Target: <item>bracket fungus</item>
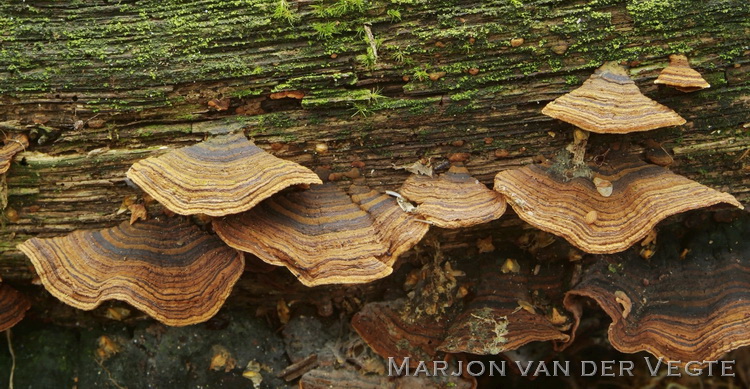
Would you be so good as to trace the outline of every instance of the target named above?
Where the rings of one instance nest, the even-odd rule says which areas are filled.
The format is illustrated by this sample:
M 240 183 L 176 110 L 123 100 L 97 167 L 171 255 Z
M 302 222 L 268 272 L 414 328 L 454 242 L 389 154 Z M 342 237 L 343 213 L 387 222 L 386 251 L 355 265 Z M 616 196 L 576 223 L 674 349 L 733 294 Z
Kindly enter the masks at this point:
M 500 260 L 483 255 L 481 265 L 473 269 L 480 273 L 467 279 L 478 279 L 478 285 L 467 306 L 456 300 L 442 312 L 429 314 L 418 298 L 368 303 L 352 317 L 352 326 L 374 351 L 385 358 L 393 357 L 399 365 L 408 357 L 411 366 L 416 367 L 420 362 L 440 358 L 437 353 L 468 353 L 482 355 L 494 355 L 517 349 L 531 342 L 544 341 L 568 342 L 569 336 L 565 332 L 570 326 L 569 320 L 560 314 L 560 310 L 552 305 L 562 306 L 563 293 L 568 276 L 564 268 L 565 262 L 549 263 L 542 269 L 535 269 L 528 257 L 521 257 L 522 267 L 517 273 L 503 273 Z M 428 302 L 441 297 L 432 295 L 423 301 Z M 441 306 L 450 303 L 445 301 L 440 301 Z M 516 250 L 507 250 L 516 254 L 521 254 Z M 422 286 L 420 293 L 429 287 Z
M 390 275 L 395 258 L 418 242 L 427 231 L 427 227 L 402 211 L 394 200 L 384 195 L 374 196 L 371 192 L 357 190 L 354 199 L 332 184 L 312 185 L 309 190 L 278 194 L 246 212 L 214 220 L 213 225 L 219 237 L 232 247 L 254 254 L 267 263 L 279 266 L 286 266 L 304 285 L 343 284 L 369 282 Z
M 535 271 L 531 261 L 526 258 L 522 258 L 519 272 L 503 273 L 500 262 L 490 261 L 482 266 L 481 278 L 478 285 L 476 295 L 460 315 L 453 320 L 439 349 L 451 353 L 463 352 L 482 355 L 495 354 L 517 349 L 531 342 L 544 341 L 567 342 L 570 338 L 563 330 L 568 321 L 552 303 L 561 304 L 566 282 L 566 274 L 563 262 L 549 263 Z
M 553 171 L 538 165 L 531 165 L 498 173 L 495 178 L 495 189 L 504 195 L 520 218 L 533 226 L 564 238 L 583 251 L 596 254 L 615 253 L 626 249 L 643 238 L 662 220 L 669 216 L 722 203 L 726 203 L 738 207 L 743 207 L 732 195 L 717 191 L 681 176 L 659 166 L 646 164 L 640 160 L 621 158 L 610 165 L 590 166 L 599 184 L 586 177 L 566 178 Z
M 646 351 L 658 357 L 674 361 L 711 361 L 719 359 L 727 352 L 750 344 L 750 259 L 747 255 L 750 243 L 746 238 L 750 232 L 750 217 L 744 212 L 744 220 L 714 225 L 699 233 L 689 232 L 689 236 L 666 243 L 649 261 L 644 261 L 635 251 L 609 256 L 601 256 L 585 271 L 579 284 L 565 294 L 565 306 L 574 316 L 574 330 L 579 326 L 586 299 L 593 299 L 612 320 L 608 332 L 610 342 L 619 351 L 627 353 Z M 681 225 L 670 226 L 669 235 L 682 236 Z M 616 273 L 612 271 L 613 262 L 618 264 Z M 678 246 L 680 241 L 685 242 L 687 247 Z M 681 257 L 680 250 L 687 253 Z
M 31 307 L 30 303 L 27 297 L 13 288 L 5 284 L 0 283 L 0 331 L 4 331 L 12 327 L 23 319 L 26 311 Z
M 97 231 L 76 231 L 66 236 L 45 239 L 33 238 L 19 245 L 19 249 L 30 258 L 46 289 L 53 295 L 65 303 L 83 310 L 95 309 L 102 301 L 113 299 L 127 302 L 167 325 L 182 326 L 206 321 L 216 313 L 230 293 L 233 286 L 244 270 L 243 254 L 227 246 L 219 239 L 203 232 L 193 225 L 174 217 L 130 224 L 126 221 L 116 227 Z
M 413 212 L 421 216 L 429 223 L 442 228 L 457 228 L 466 227 L 488 222 L 497 219 L 502 216 L 506 208 L 505 199 L 469 175 L 468 171 L 463 165 L 452 165 L 448 171 L 435 178 L 423 175 L 412 175 L 403 184 L 400 191 L 401 195 L 409 200 L 419 204 Z
M 9 170 L 13 157 L 18 153 L 22 151 L 29 146 L 29 142 L 28 137 L 24 134 L 12 134 L 5 137 L 4 142 L 4 147 L 0 148 L 0 174 L 4 174 Z
M 580 87 L 556 99 L 542 109 L 543 114 L 572 124 L 584 130 L 604 134 L 621 134 L 640 131 L 646 131 L 663 127 L 682 125 L 687 121 L 671 109 L 643 95 L 623 67 L 614 62 L 607 62 L 602 66 Z
M 669 55 L 669 64 L 660 74 L 654 82 L 656 84 L 662 84 L 674 87 L 676 89 L 683 92 L 692 92 L 711 87 L 710 84 L 704 80 L 700 73 L 691 68 L 688 59 L 685 55 L 677 54 Z
M 389 243 L 388 254 L 385 264 L 391 267 L 399 256 L 409 250 L 419 242 L 429 230 L 429 225 L 417 221 L 414 216 L 403 211 L 396 200 L 386 194 L 379 193 L 363 185 L 352 185 L 349 190 L 352 200 L 372 217 L 375 229 L 381 241 Z
M 134 164 L 127 173 L 128 178 L 159 202 L 175 213 L 184 215 L 203 214 L 216 217 L 246 211 L 277 192 L 292 185 L 322 183 L 314 172 L 296 163 L 280 159 L 265 152 L 240 134 L 212 139 L 156 157 L 147 158 Z
M 401 299 L 392 301 L 368 303 L 352 317 L 352 326 L 372 349 L 379 355 L 385 358 L 393 357 L 399 365 L 407 358 L 411 367 L 417 367 L 420 361 L 431 361 L 437 355 L 437 348 L 443 341 L 447 324 L 446 320 L 429 316 L 424 316 L 417 318 L 411 316 L 406 308 L 406 300 Z

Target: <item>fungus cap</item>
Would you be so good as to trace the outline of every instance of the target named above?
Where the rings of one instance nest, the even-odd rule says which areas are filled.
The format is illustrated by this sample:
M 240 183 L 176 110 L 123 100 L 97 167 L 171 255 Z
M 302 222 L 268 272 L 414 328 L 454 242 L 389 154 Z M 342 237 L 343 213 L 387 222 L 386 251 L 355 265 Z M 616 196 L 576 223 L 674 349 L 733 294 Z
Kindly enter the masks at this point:
M 614 256 L 599 257 L 583 274 L 580 282 L 565 295 L 565 308 L 574 314 L 574 332 L 580 322 L 586 298 L 593 299 L 612 320 L 608 332 L 610 343 L 619 351 L 629 353 L 644 351 L 671 361 L 715 361 L 730 351 L 750 344 L 750 259 L 746 254 L 750 248 L 750 241 L 737 238 L 750 235 L 750 219 L 745 211 L 743 220 L 735 220 L 731 226 L 721 225 L 709 226 L 701 232 L 689 234 L 690 239 L 682 240 L 686 247 L 663 246 L 646 262 L 634 250 Z M 663 233 L 673 236 L 680 236 L 684 233 L 678 230 L 682 225 L 671 226 Z M 720 239 L 728 245 L 710 245 L 714 239 Z M 610 271 L 613 263 L 619 264 L 616 276 Z M 680 260 L 679 249 L 687 250 L 688 254 Z
M 221 239 L 234 248 L 251 253 L 270 264 L 287 267 L 305 285 L 365 283 L 387 276 L 392 272 L 391 266 L 398 255 L 418 242 L 426 231 L 425 227 L 399 209 L 396 203 L 384 196 L 373 196 L 361 192 L 355 200 L 332 184 L 313 185 L 309 190 L 279 194 L 263 202 L 254 208 L 244 213 L 214 220 L 214 228 Z
M 410 367 L 417 367 L 420 361 L 432 361 L 437 351 L 437 347 L 444 339 L 446 322 L 433 319 L 429 316 L 415 317 L 406 314 L 404 299 L 390 301 L 368 303 L 352 317 L 351 325 L 364 341 L 379 355 L 383 357 L 393 357 L 398 364 L 402 364 L 408 357 Z
M 423 175 L 412 175 L 403 184 L 400 191 L 401 195 L 418 204 L 415 213 L 421 216 L 430 223 L 442 228 L 457 228 L 466 227 L 488 222 L 497 219 L 502 216 L 506 208 L 506 203 L 502 196 L 491 190 L 471 176 L 466 168 L 461 165 L 453 165 L 447 172 L 435 178 Z
M 651 130 L 663 127 L 682 125 L 687 121 L 671 109 L 654 101 L 643 95 L 622 66 L 614 62 L 608 62 L 596 70 L 594 74 L 580 87 L 554 100 L 542 109 L 542 113 L 549 116 L 572 124 L 585 130 L 598 133 L 622 134 L 626 133 Z
M 46 239 L 33 238 L 19 245 L 19 249 L 30 258 L 46 289 L 53 295 L 65 303 L 83 310 L 95 309 L 102 301 L 113 299 L 127 302 L 167 325 L 182 326 L 206 321 L 216 313 L 230 293 L 233 286 L 244 270 L 243 254 L 228 247 L 219 239 L 203 232 L 193 225 L 173 217 L 131 224 L 126 221 L 116 227 L 97 231 L 76 231 L 66 236 Z
M 591 179 L 579 177 L 568 180 L 551 171 L 535 165 L 499 172 L 495 178 L 495 189 L 504 195 L 520 218 L 533 226 L 564 238 L 577 247 L 588 253 L 615 253 L 626 249 L 646 236 L 657 223 L 669 216 L 691 210 L 723 203 L 743 207 L 732 195 L 714 190 L 656 165 L 649 165 L 635 159 L 625 159 L 606 167 L 591 166 L 597 176 L 611 184 L 611 192 L 608 197 L 602 196 Z M 596 211 L 595 223 L 587 223 L 591 220 L 590 211 Z
M 30 303 L 27 297 L 13 288 L 5 284 L 0 284 L 0 331 L 4 331 L 11 328 L 23 319 L 26 311 L 31 307 Z
M 240 134 L 212 139 L 156 157 L 147 158 L 134 164 L 127 173 L 128 177 L 146 192 L 173 212 L 184 215 L 203 214 L 216 217 L 246 211 L 272 195 L 291 185 L 321 183 L 319 177 L 312 171 L 298 164 L 280 159 L 265 152 Z
M 515 272 L 502 272 L 501 260 L 484 262 L 481 268 L 481 273 L 475 296 L 459 316 L 453 319 L 443 341 L 437 349 L 451 353 L 458 353 L 462 352 L 481 355 L 499 354 L 508 351 L 515 350 L 531 342 L 546 341 L 567 342 L 570 338 L 552 323 L 543 312 L 553 310 L 552 303 L 561 304 L 566 282 L 564 264 L 559 262 L 546 265 L 536 273 L 533 269 L 533 262 L 529 257 L 521 256 L 519 269 Z M 519 309 L 519 302 L 530 302 L 536 300 L 544 301 L 551 306 L 538 305 L 536 310 L 531 304 L 528 309 Z
M 662 84 L 674 87 L 683 92 L 691 92 L 711 87 L 710 84 L 702 77 L 700 73 L 691 68 L 688 59 L 685 55 L 675 54 L 669 56 L 670 63 L 660 74 L 654 82 L 656 84 Z
M 5 143 L 4 147 L 0 148 L 0 174 L 6 173 L 10 167 L 12 158 L 18 153 L 22 151 L 29 146 L 28 137 L 24 134 L 12 134 L 5 137 L 4 142 Z
M 409 250 L 419 242 L 429 230 L 429 225 L 419 221 L 412 215 L 403 211 L 394 198 L 388 195 L 381 193 L 359 184 L 350 186 L 349 193 L 353 201 L 363 210 L 371 216 L 376 231 L 381 241 L 388 244 L 387 254 L 384 258 L 384 263 L 391 267 L 399 256 Z
M 501 270 L 502 261 L 493 256 L 479 256 L 480 265 L 473 268 L 479 271 L 474 280 L 476 292 L 465 305 L 449 300 L 440 300 L 440 293 L 454 294 L 437 289 L 425 296 L 424 292 L 435 279 L 426 281 L 416 294 L 406 299 L 368 303 L 352 317 L 352 326 L 375 352 L 384 358 L 391 357 L 400 365 L 408 356 L 410 366 L 415 367 L 422 361 L 429 361 L 439 357 L 438 352 L 488 355 L 513 350 L 534 341 L 568 341 L 569 337 L 553 324 L 542 311 L 547 310 L 552 311 L 551 304 L 561 305 L 566 276 L 563 263 L 552 264 L 539 272 L 535 271 L 529 257 L 519 256 L 522 264 L 520 272 L 504 274 Z M 534 301 L 533 294 L 540 301 L 537 313 L 518 309 L 519 300 Z M 444 312 L 429 313 L 424 303 L 429 304 L 437 299 Z M 522 255 L 518 250 L 507 248 L 504 252 Z

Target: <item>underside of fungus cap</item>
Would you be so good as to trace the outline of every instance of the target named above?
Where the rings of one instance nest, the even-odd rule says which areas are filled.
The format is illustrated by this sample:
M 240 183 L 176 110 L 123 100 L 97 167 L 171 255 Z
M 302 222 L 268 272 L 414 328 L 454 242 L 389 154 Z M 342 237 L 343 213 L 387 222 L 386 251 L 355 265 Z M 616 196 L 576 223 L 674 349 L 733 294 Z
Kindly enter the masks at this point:
M 533 226 L 564 238 L 585 252 L 602 254 L 623 251 L 646 236 L 657 223 L 669 216 L 695 209 L 707 207 L 721 203 L 743 207 L 732 195 L 714 190 L 659 166 L 647 164 L 639 160 L 623 158 L 600 167 L 591 166 L 594 175 L 593 179 L 587 177 L 565 178 L 553 169 L 546 169 L 538 165 L 531 165 L 498 173 L 495 178 L 495 189 L 504 195 L 520 218 Z
M 700 73 L 691 68 L 688 59 L 685 55 L 674 54 L 669 57 L 670 61 L 669 65 L 662 71 L 654 83 L 671 86 L 683 92 L 691 92 L 711 87 L 710 84 L 702 77 Z
M 47 290 L 63 302 L 79 309 L 90 310 L 95 308 L 103 301 L 113 299 L 127 302 L 167 325 L 182 326 L 206 321 L 216 313 L 229 295 L 233 286 L 244 270 L 243 254 L 227 246 L 220 240 L 177 218 L 163 218 L 130 224 L 126 221 L 116 227 L 98 231 L 76 231 L 66 236 L 46 239 L 32 238 L 18 246 L 30 259 Z
M 305 285 L 365 283 L 387 276 L 392 272 L 391 265 L 395 259 L 395 254 L 405 251 L 406 246 L 415 244 L 424 233 L 423 227 L 397 220 L 398 215 L 376 205 L 380 204 L 393 210 L 398 207 L 393 202 L 383 202 L 383 197 L 369 200 L 365 197 L 357 199 L 372 209 L 374 213 L 370 214 L 347 194 L 332 184 L 312 185 L 309 190 L 278 194 L 246 212 L 214 220 L 213 225 L 219 237 L 232 247 L 251 253 L 268 263 L 287 267 Z M 378 232 L 379 225 L 392 226 L 395 230 Z M 406 233 L 406 240 L 401 240 L 400 232 Z
M 9 134 L 4 139 L 4 146 L 0 150 L 0 174 L 4 174 L 10 169 L 11 161 L 16 154 L 22 151 L 29 146 L 28 137 L 24 134 Z
M 12 327 L 23 319 L 26 311 L 30 308 L 30 303 L 27 297 L 13 288 L 4 284 L 0 284 L 0 331 L 4 331 Z
M 669 239 L 648 261 L 644 261 L 635 251 L 600 257 L 584 273 L 579 284 L 565 295 L 565 307 L 574 314 L 576 328 L 588 299 L 593 299 L 612 319 L 608 334 L 610 343 L 621 352 L 630 353 L 645 351 L 669 361 L 713 361 L 721 358 L 727 352 L 750 344 L 750 257 L 746 256 L 750 248 L 750 219 L 745 212 L 744 221 L 736 220 L 730 225 L 715 225 L 700 233 L 690 232 L 690 239 Z M 673 230 L 661 231 L 667 236 L 679 236 L 681 225 L 675 225 Z
M 607 62 L 601 67 L 580 87 L 556 99 L 542 109 L 543 114 L 572 124 L 587 131 L 606 134 L 621 134 L 633 132 L 653 130 L 658 128 L 681 125 L 687 121 L 671 109 L 643 95 L 629 76 L 626 69 L 614 62 Z
M 421 216 L 429 223 L 442 228 L 458 228 L 471 226 L 488 222 L 502 217 L 507 205 L 502 197 L 471 176 L 465 167 L 458 165 L 453 165 L 447 172 L 435 178 L 423 175 L 413 175 L 408 178 L 401 187 L 400 194 L 409 200 L 418 204 L 414 213 Z
M 176 150 L 160 156 L 148 158 L 134 164 L 127 173 L 128 178 L 159 202 L 173 212 L 184 215 L 203 214 L 216 217 L 246 211 L 272 195 L 291 185 L 321 183 L 320 179 L 314 172 L 296 163 L 280 159 L 265 152 L 240 134 L 214 138 L 192 146 Z

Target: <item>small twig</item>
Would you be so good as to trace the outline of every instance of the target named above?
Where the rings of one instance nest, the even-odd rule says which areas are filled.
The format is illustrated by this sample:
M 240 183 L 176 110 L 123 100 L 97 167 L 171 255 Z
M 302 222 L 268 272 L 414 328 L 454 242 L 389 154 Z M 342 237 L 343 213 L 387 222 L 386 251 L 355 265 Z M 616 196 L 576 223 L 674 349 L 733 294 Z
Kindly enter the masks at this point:
M 16 363 L 16 359 L 13 347 L 12 348 L 11 334 L 11 330 L 9 329 L 5 331 L 6 333 L 6 337 L 8 345 L 9 352 L 11 356 L 11 368 L 9 378 L 9 384 L 8 389 L 14 389 L 14 374 Z
M 114 378 L 111 373 L 103 364 L 103 360 L 96 358 L 96 362 L 99 367 L 106 372 L 108 380 L 109 380 L 112 385 L 119 389 L 127 389 L 127 387 L 124 387 L 117 382 Z
M 394 191 L 386 190 L 385 193 L 390 196 L 395 197 L 398 204 L 404 212 L 411 213 L 416 212 L 417 207 L 411 203 L 404 197 L 400 194 Z
M 749 148 L 745 150 L 739 157 L 734 160 L 735 163 L 739 162 L 743 159 L 749 155 L 750 155 L 750 148 Z
M 312 354 L 307 357 L 299 361 L 288 366 L 275 376 L 279 378 L 283 378 L 287 383 L 303 375 L 307 372 L 313 369 L 318 366 L 317 358 L 317 354 Z
M 8 138 L 10 139 L 6 139 L 6 142 L 13 142 L 18 144 L 22 147 L 23 151 L 27 150 L 25 148 L 26 146 L 20 141 L 16 139 Z

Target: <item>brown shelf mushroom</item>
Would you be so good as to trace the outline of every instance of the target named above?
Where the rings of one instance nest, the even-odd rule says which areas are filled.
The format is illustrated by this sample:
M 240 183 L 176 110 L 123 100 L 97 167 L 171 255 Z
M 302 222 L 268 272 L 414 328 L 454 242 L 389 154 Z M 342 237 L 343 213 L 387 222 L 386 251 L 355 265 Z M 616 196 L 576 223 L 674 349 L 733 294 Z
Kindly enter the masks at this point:
M 4 331 L 11 328 L 23 319 L 26 311 L 31 307 L 30 303 L 27 297 L 13 288 L 4 284 L 0 284 L 0 331 Z
M 568 179 L 549 169 L 535 165 L 499 172 L 495 178 L 495 189 L 504 195 L 521 219 L 537 228 L 565 238 L 572 244 L 588 253 L 615 253 L 626 249 L 646 236 L 658 222 L 672 215 L 721 203 L 743 207 L 732 195 L 714 190 L 655 165 L 649 165 L 634 159 L 623 159 L 601 167 L 590 166 L 595 180 L 584 177 Z
M 240 134 L 216 138 L 188 147 L 176 150 L 160 156 L 148 158 L 134 164 L 127 173 L 128 178 L 159 202 L 175 213 L 189 215 L 202 213 L 211 216 L 222 216 L 246 211 L 277 192 L 292 185 L 321 183 L 319 177 L 309 169 L 295 163 L 277 158 L 263 151 Z
M 565 307 L 574 313 L 576 328 L 580 322 L 585 300 L 591 298 L 613 319 L 609 329 L 609 339 L 612 345 L 621 352 L 630 353 L 645 351 L 670 361 L 713 361 L 719 359 L 727 352 L 750 344 L 750 259 L 747 255 L 750 245 L 746 237 L 750 235 L 750 219 L 745 212 L 744 222 L 713 228 L 684 240 L 688 247 L 673 246 L 671 242 L 662 248 L 647 262 L 635 251 L 609 256 L 602 256 L 583 274 L 581 282 L 565 296 Z M 681 235 L 679 231 L 664 232 L 671 236 Z M 681 258 L 680 253 L 687 249 L 687 255 Z M 717 244 L 716 239 L 726 243 Z
M 662 84 L 674 87 L 676 89 L 683 92 L 692 92 L 711 87 L 710 84 L 704 80 L 700 73 L 691 68 L 688 59 L 685 55 L 674 54 L 669 56 L 670 63 L 660 74 L 654 82 L 656 84 Z
M 366 304 L 352 319 L 352 326 L 375 352 L 384 358 L 393 357 L 397 364 L 401 364 L 408 356 L 411 367 L 416 367 L 420 361 L 429 361 L 439 357 L 438 352 L 492 355 L 517 349 L 531 342 L 542 341 L 567 342 L 570 336 L 563 332 L 571 326 L 569 320 L 561 314 L 562 300 L 568 275 L 564 267 L 566 262 L 549 263 L 537 270 L 530 259 L 516 250 L 502 250 L 507 253 L 512 253 L 520 259 L 519 271 L 512 273 L 504 273 L 501 267 L 504 260 L 491 256 L 480 257 L 481 265 L 476 267 L 478 274 L 467 275 L 467 279 L 478 279 L 477 289 L 466 306 L 441 300 L 437 295 L 421 296 L 429 283 L 425 282 L 416 297 Z M 445 308 L 444 312 L 429 313 L 427 308 L 437 297 L 438 305 Z M 439 296 L 444 287 L 435 289 Z
M 360 190 L 354 199 L 332 184 L 313 185 L 309 190 L 280 194 L 265 201 L 247 212 L 214 220 L 214 228 L 221 239 L 234 248 L 254 254 L 267 263 L 280 266 L 285 266 L 307 286 L 330 284 L 365 283 L 387 276 L 392 272 L 391 266 L 399 254 L 407 250 L 419 241 L 426 231 L 426 227 L 401 210 L 395 202 L 386 196 L 376 196 Z
M 22 151 L 29 146 L 28 137 L 24 134 L 10 134 L 4 138 L 4 147 L 0 148 L 0 174 L 4 174 L 9 170 L 13 157 L 18 153 Z
M 438 346 L 442 343 L 448 323 L 444 320 L 430 316 L 417 317 L 407 314 L 409 310 L 405 309 L 405 300 L 401 299 L 392 301 L 368 303 L 352 317 L 352 326 L 370 347 L 379 355 L 385 358 L 393 357 L 397 364 L 401 365 L 405 358 L 409 358 L 410 367 L 416 367 L 420 361 L 431 361 L 436 355 Z
M 175 218 L 164 218 L 131 224 L 126 221 L 116 227 L 97 231 L 76 231 L 66 236 L 46 239 L 33 238 L 19 245 L 19 249 L 30 258 L 46 289 L 53 295 L 65 303 L 83 310 L 95 309 L 102 301 L 113 299 L 127 302 L 167 325 L 182 326 L 206 321 L 216 313 L 229 295 L 233 286 L 244 270 L 243 254 L 228 247 L 220 240 L 199 230 L 196 226 Z
M 614 62 L 608 62 L 601 67 L 580 87 L 556 99 L 542 109 L 543 114 L 559 119 L 591 132 L 609 134 L 621 134 L 639 131 L 646 131 L 664 127 L 681 125 L 687 122 L 671 109 L 652 100 L 642 94 L 623 67 Z
M 413 175 L 408 178 L 401 187 L 400 194 L 409 200 L 419 204 L 414 212 L 424 218 L 427 222 L 442 228 L 458 228 L 471 226 L 488 222 L 497 219 L 502 216 L 506 208 L 506 204 L 503 198 L 468 174 L 468 170 L 461 165 L 452 165 L 448 171 L 436 178 L 423 175 Z
M 417 221 L 415 217 L 403 211 L 395 200 L 390 196 L 378 192 L 363 185 L 354 185 L 348 190 L 353 201 L 372 217 L 375 229 L 381 242 L 387 242 L 389 246 L 387 254 L 383 259 L 386 266 L 392 266 L 398 257 L 419 243 L 429 229 L 429 225 Z
M 515 350 L 531 342 L 544 341 L 567 342 L 570 336 L 562 331 L 568 319 L 560 314 L 561 309 L 535 304 L 535 300 L 561 303 L 565 287 L 565 274 L 564 263 L 559 262 L 546 264 L 540 268 L 538 274 L 534 274 L 532 261 L 522 257 L 520 269 L 517 273 L 511 272 L 503 273 L 500 262 L 488 264 L 482 267 L 481 277 L 475 297 L 463 312 L 453 320 L 444 340 L 438 349 L 450 353 L 458 353 L 463 352 L 482 355 L 499 354 L 506 351 Z

